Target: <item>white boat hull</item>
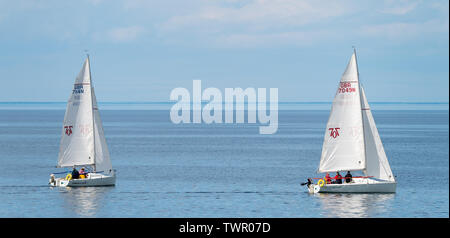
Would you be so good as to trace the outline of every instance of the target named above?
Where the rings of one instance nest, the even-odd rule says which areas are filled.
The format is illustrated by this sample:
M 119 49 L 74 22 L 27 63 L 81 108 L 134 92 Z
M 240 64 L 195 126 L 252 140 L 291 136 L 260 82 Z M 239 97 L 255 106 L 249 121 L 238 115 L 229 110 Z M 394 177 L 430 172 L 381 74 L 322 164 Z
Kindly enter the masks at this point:
M 75 179 L 67 180 L 64 178 L 51 178 L 49 182 L 50 186 L 57 187 L 82 187 L 103 186 L 114 186 L 116 178 L 115 174 L 110 175 L 106 175 L 98 173 L 89 173 L 88 178 L 80 179 Z
M 365 178 L 361 179 L 354 179 L 354 181 L 350 183 L 336 184 L 326 184 L 322 186 L 316 184 L 312 184 L 308 187 L 309 193 L 395 193 L 396 189 L 396 182 L 378 180 L 369 178 Z

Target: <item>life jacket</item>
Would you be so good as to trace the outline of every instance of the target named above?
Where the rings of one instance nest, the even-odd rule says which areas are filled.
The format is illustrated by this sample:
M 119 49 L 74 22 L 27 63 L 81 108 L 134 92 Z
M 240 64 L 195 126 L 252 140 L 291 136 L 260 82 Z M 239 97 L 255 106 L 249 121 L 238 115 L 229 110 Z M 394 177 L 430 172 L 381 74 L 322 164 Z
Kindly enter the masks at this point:
M 331 178 L 328 174 L 326 177 L 325 175 L 325 179 L 327 184 L 331 183 Z

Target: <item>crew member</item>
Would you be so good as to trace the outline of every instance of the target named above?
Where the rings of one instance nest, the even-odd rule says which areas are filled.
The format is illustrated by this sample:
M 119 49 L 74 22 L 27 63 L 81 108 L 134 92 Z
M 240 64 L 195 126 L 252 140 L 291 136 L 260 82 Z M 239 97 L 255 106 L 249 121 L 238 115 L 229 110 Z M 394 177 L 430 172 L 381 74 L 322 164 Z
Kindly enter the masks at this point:
M 75 166 L 73 166 L 73 169 L 71 175 L 72 173 L 72 179 L 79 179 L 79 173 Z
M 326 180 L 326 184 L 331 184 L 331 178 L 329 174 L 330 173 L 326 173 L 325 180 Z
M 338 173 L 340 172 L 336 172 L 335 181 L 336 184 L 342 184 L 342 176 Z
M 86 173 L 84 166 L 82 169 L 81 167 L 80 173 L 79 171 L 80 177 L 85 178 L 87 177 L 87 171 Z M 84 176 L 81 176 L 82 175 Z
M 349 170 L 345 176 L 345 179 L 346 183 L 350 183 L 352 180 L 352 176 Z

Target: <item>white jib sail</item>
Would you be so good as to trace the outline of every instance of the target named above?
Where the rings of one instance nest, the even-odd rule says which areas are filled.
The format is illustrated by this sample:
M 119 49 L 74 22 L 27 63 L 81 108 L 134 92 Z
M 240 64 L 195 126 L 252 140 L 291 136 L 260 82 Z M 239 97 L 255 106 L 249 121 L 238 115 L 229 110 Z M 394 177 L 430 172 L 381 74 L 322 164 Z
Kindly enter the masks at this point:
M 366 176 L 372 176 L 383 180 L 392 181 L 396 181 L 393 175 L 386 155 L 374 120 L 368 103 L 365 94 L 363 87 L 361 85 L 361 94 L 362 106 L 364 129 L 365 140 L 366 154 Z
M 364 140 L 361 107 L 358 73 L 356 55 L 354 52 L 341 79 L 339 86 L 335 96 L 326 129 L 324 139 L 320 163 L 318 173 L 329 172 L 355 170 L 362 170 L 366 168 L 365 161 L 365 157 Z
M 90 165 L 94 164 L 94 141 L 92 113 L 91 82 L 90 75 L 89 61 L 87 58 L 82 68 L 77 77 L 70 97 L 67 106 L 64 119 L 60 144 L 60 149 L 58 159 L 58 167 L 70 167 L 74 165 Z
M 93 110 L 94 116 L 94 120 L 95 142 L 95 165 L 96 171 L 102 171 L 107 174 L 112 172 L 112 167 L 110 159 L 110 155 L 104 134 L 102 123 L 100 116 L 94 89 L 93 87 L 92 89 Z

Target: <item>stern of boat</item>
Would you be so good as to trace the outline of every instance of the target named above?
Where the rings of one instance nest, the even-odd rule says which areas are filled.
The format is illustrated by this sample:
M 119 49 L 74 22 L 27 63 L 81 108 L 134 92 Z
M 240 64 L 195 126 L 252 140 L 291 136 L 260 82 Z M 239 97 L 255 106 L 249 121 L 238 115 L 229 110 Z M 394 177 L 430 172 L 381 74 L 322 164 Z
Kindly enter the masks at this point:
M 49 185 L 52 187 L 64 187 L 68 186 L 69 182 L 69 180 L 65 180 L 64 178 L 54 178 L 56 177 L 52 174 L 51 173 L 49 181 Z
M 312 194 L 315 193 L 319 193 L 321 187 L 319 185 L 315 184 L 312 184 L 308 186 L 308 192 Z

